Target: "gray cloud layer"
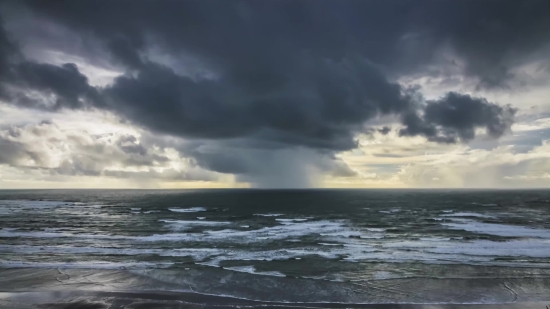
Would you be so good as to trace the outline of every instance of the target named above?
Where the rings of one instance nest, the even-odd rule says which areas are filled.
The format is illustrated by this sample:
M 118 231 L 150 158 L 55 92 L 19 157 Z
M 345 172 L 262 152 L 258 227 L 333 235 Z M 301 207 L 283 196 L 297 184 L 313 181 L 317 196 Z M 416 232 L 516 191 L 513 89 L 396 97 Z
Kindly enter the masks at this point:
M 5 19 L 11 20 L 32 14 L 74 32 L 84 39 L 94 40 L 116 65 L 124 66 L 126 73 L 104 88 L 93 87 L 73 63 L 58 66 L 22 59 L 15 44 L 18 33 L 0 32 L 1 97 L 4 101 L 21 106 L 52 110 L 90 108 L 107 109 L 149 130 L 200 141 L 217 150 L 211 153 L 201 152 L 189 144 L 180 149 L 203 166 L 215 171 L 238 174 L 253 180 L 267 178 L 286 164 L 300 166 L 285 159 L 266 159 L 265 150 L 285 151 L 299 146 L 305 148 L 316 169 L 338 171 L 338 165 L 325 163 L 334 159 L 334 152 L 356 148 L 355 135 L 366 131 L 365 122 L 381 115 L 399 115 L 404 127 L 399 133 L 404 136 L 422 135 L 435 142 L 466 142 L 474 138 L 476 129 L 485 129 L 490 137 L 497 138 L 511 128 L 515 110 L 459 93 L 450 93 L 436 101 L 422 101 L 417 89 L 409 89 L 388 80 L 386 76 L 420 72 L 432 61 L 433 51 L 442 44 L 450 44 L 459 59 L 465 63 L 465 75 L 478 81 L 479 87 L 505 87 L 511 78 L 510 67 L 529 60 L 548 45 L 549 20 L 545 1 L 414 1 L 362 1 L 280 1 L 274 2 L 238 1 L 133 1 L 108 2 L 87 0 L 67 2 L 27 1 L 25 5 L 13 3 Z M 298 167 L 282 178 L 296 178 L 309 172 Z M 63 37 L 52 35 L 52 40 L 64 41 Z M 291 158 L 281 152 L 280 158 Z

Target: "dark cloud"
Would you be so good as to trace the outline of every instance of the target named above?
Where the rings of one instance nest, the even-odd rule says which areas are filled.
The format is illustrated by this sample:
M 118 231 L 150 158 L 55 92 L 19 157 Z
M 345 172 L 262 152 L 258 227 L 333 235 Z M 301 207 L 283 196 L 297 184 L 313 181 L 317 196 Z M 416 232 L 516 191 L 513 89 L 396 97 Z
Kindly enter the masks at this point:
M 4 69 L 0 71 L 0 76 L 5 76 L 9 71 L 7 65 L 9 64 L 8 61 L 19 53 L 19 48 L 9 36 L 5 28 L 5 24 L 2 15 L 0 15 L 0 63 L 2 69 Z
M 0 99 L 7 102 L 23 107 L 29 107 L 53 110 L 64 108 L 82 108 L 90 105 L 101 106 L 102 99 L 99 90 L 89 85 L 87 77 L 80 72 L 74 63 L 66 63 L 60 66 L 33 62 L 24 60 L 15 41 L 8 37 L 3 26 L 3 21 L 0 15 Z
M 383 128 L 376 130 L 380 133 L 384 135 L 388 134 L 391 130 L 391 128 L 387 126 L 384 126 Z
M 132 135 L 126 135 L 119 137 L 116 143 L 121 150 L 128 154 L 138 154 L 142 156 L 146 155 L 147 151 L 147 149 L 142 145 L 138 142 L 136 137 Z
M 61 66 L 57 66 L 48 64 L 42 64 L 26 61 L 12 66 L 13 78 L 10 84 L 12 91 L 8 91 L 5 100 L 24 107 L 36 107 L 51 110 L 57 110 L 63 108 L 82 108 L 90 104 L 101 106 L 101 98 L 98 90 L 88 84 L 88 80 L 86 76 L 80 73 L 76 65 L 72 63 L 67 63 Z M 40 93 L 39 95 L 28 94 L 28 90 L 32 90 Z
M 0 99 L 4 99 L 7 98 L 7 91 L 5 83 L 12 78 L 12 72 L 11 63 L 12 59 L 18 52 L 18 48 L 8 36 L 8 35 L 4 28 L 4 24 L 1 14 L 0 17 Z
M 109 39 L 106 44 L 109 50 L 117 60 L 119 60 L 121 64 L 131 68 L 138 68 L 143 65 L 143 61 L 138 53 L 138 51 L 128 40 L 123 37 L 114 37 L 116 38 Z
M 111 109 L 137 123 L 162 132 L 186 137 L 220 139 L 248 136 L 289 145 L 304 145 L 309 147 L 342 150 L 355 147 L 354 134 L 363 130 L 362 123 L 380 114 L 398 113 L 409 108 L 408 97 L 401 95 L 401 86 L 388 82 L 380 72 L 370 63 L 359 59 L 345 59 L 340 62 L 305 58 L 299 67 L 272 68 L 270 73 L 280 75 L 285 82 L 280 85 L 270 85 L 273 89 L 264 91 L 264 86 L 250 90 L 256 86 L 250 84 L 241 89 L 236 81 L 226 77 L 216 80 L 195 80 L 175 74 L 173 70 L 157 64 L 149 63 L 139 70 L 136 77 L 124 76 L 117 78 L 112 86 L 105 89 L 104 94 L 112 100 Z
M 28 156 L 25 148 L 23 144 L 6 139 L 0 137 L 0 164 L 6 164 L 13 165 L 24 156 Z
M 339 59 L 355 52 L 393 71 L 414 70 L 431 61 L 434 53 L 441 44 L 450 44 L 460 59 L 466 62 L 467 74 L 479 78 L 481 86 L 496 87 L 512 76 L 509 70 L 516 60 L 528 56 L 548 44 L 550 24 L 547 0 L 494 0 L 436 1 L 430 0 L 408 1 L 314 1 L 284 1 L 268 2 L 246 1 L 157 1 L 153 3 L 146 1 L 120 1 L 107 3 L 90 0 L 73 2 L 60 1 L 56 2 L 32 1 L 27 2 L 35 11 L 74 29 L 89 31 L 110 42 L 115 38 L 124 40 L 126 52 L 118 53 L 129 63 L 137 63 L 136 54 L 129 50 L 144 50 L 146 43 L 145 33 L 157 36 L 157 42 L 170 50 L 198 55 L 212 66 L 231 73 L 239 82 L 255 84 L 255 88 L 268 87 L 284 82 L 281 76 L 257 68 L 287 66 L 300 60 L 291 56 L 298 51 L 312 52 L 324 58 Z M 113 51 L 120 52 L 121 45 L 115 43 Z
M 404 115 L 403 120 L 405 127 L 398 132 L 402 136 L 407 136 L 422 135 L 433 141 L 448 143 L 454 143 L 458 141 L 466 142 L 472 140 L 475 136 L 475 130 L 479 128 L 486 130 L 487 135 L 493 138 L 497 138 L 509 131 L 513 122 L 516 109 L 506 106 L 500 106 L 489 102 L 482 98 L 478 98 L 451 92 L 441 99 L 434 101 L 428 101 L 421 114 L 417 113 L 411 113 Z
M 402 136 L 422 135 L 435 142 L 466 142 L 474 138 L 476 129 L 485 129 L 490 137 L 497 138 L 510 129 L 515 111 L 511 108 L 490 103 L 483 99 L 452 93 L 437 101 L 422 102 L 413 92 L 386 77 L 422 72 L 426 66 L 436 64 L 435 53 L 443 46 L 449 46 L 457 60 L 464 64 L 467 77 L 477 80 L 480 87 L 503 87 L 513 76 L 510 68 L 534 59 L 549 43 L 548 32 L 550 28 L 547 3 L 543 0 L 517 1 L 315 1 L 154 1 L 87 1 L 30 1 L 11 3 L 12 7 L 26 7 L 35 16 L 75 33 L 85 41 L 97 42 L 97 49 L 105 51 L 126 72 L 104 88 L 92 87 L 76 65 L 69 63 L 59 66 L 14 59 L 19 50 L 11 42 L 17 41 L 17 28 L 12 41 L 0 30 L 0 60 L 0 65 L 10 74 L 2 74 L 1 94 L 4 101 L 21 106 L 53 109 L 101 108 L 109 110 L 138 125 L 153 131 L 203 142 L 218 151 L 204 152 L 202 148 L 188 145 L 180 150 L 195 160 L 197 164 L 215 171 L 249 177 L 267 178 L 270 173 L 279 171 L 282 178 L 291 176 L 300 179 L 295 173 L 286 173 L 282 166 L 312 165 L 317 170 L 329 170 L 336 175 L 349 175 L 352 171 L 335 164 L 334 153 L 357 147 L 356 133 L 369 132 L 364 123 L 379 116 L 394 115 L 403 120 Z M 122 151 L 143 156 L 147 151 L 133 141 L 127 140 L 118 145 Z M 14 9 L 2 17 L 11 21 L 27 16 Z M 287 155 L 288 148 L 306 152 L 311 158 Z M 385 127 L 377 131 L 386 135 L 391 128 Z M 33 37 L 30 29 L 25 36 Z

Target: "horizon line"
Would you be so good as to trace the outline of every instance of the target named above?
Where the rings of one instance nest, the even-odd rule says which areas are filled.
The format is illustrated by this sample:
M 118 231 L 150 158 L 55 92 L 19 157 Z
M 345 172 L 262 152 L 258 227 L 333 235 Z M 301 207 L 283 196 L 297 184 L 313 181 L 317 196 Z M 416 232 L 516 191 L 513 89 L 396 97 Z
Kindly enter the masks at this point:
M 346 188 L 340 187 L 329 187 L 325 188 L 321 187 L 303 188 L 246 188 L 238 187 L 234 188 L 228 187 L 208 187 L 186 188 L 73 188 L 67 187 L 69 188 L 0 188 L 0 191 L 31 190 L 139 190 L 174 191 L 179 190 L 183 191 L 188 190 L 500 190 L 498 191 L 507 190 L 550 190 L 550 187 L 519 187 L 515 188 L 505 187 L 481 187 L 477 188 L 471 187 L 414 187 L 408 188 L 398 187 L 376 188 L 377 187 L 369 188 L 364 188 L 350 187 Z

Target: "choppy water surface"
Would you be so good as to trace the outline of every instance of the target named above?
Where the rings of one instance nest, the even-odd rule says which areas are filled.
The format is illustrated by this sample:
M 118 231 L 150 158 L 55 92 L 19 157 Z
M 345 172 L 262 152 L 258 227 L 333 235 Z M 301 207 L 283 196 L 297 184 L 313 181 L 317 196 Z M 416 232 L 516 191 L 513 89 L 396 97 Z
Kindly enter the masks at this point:
M 360 288 L 361 284 L 392 279 L 423 278 L 493 278 L 497 277 L 548 278 L 550 274 L 550 191 L 418 191 L 396 190 L 214 190 L 182 191 L 108 191 L 49 190 L 45 191 L 0 191 L 0 268 L 124 269 L 167 282 L 185 283 L 201 292 L 241 295 L 237 286 L 259 281 L 282 282 L 291 288 L 293 280 L 343 283 Z M 208 278 L 218 286 L 220 281 L 233 278 L 231 291 L 216 289 Z M 201 277 L 201 283 L 192 280 Z

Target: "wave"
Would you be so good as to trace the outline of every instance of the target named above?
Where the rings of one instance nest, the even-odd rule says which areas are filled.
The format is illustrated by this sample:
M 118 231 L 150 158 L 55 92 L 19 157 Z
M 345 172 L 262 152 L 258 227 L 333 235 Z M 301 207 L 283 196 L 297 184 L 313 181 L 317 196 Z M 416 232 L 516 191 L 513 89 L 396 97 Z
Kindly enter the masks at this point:
M 231 224 L 231 222 L 223 221 L 214 221 L 194 220 L 179 220 L 165 219 L 161 219 L 158 221 L 172 224 L 185 225 L 191 226 L 194 225 L 204 226 L 207 225 L 222 225 Z
M 258 275 L 263 275 L 281 277 L 285 277 L 287 276 L 282 273 L 277 271 L 257 271 L 254 266 L 236 266 L 232 267 L 223 267 L 224 269 L 229 270 L 240 272 L 243 272 Z
M 167 209 L 173 212 L 181 212 L 185 213 L 196 212 L 202 212 L 207 211 L 207 209 L 203 207 L 193 207 L 189 208 L 169 208 Z
M 285 223 L 292 222 L 299 222 L 306 221 L 309 219 L 305 218 L 300 218 L 288 219 L 278 218 L 274 220 L 276 220 L 276 221 Z
M 470 217 L 489 218 L 496 218 L 493 216 L 476 213 L 470 212 L 456 212 L 458 213 L 445 214 L 439 215 L 442 217 Z
M 110 269 L 133 268 L 139 269 L 148 268 L 166 268 L 171 266 L 175 263 L 154 262 L 156 263 L 148 262 L 117 262 L 97 261 L 75 262 L 30 262 L 16 261 L 0 260 L 0 267 L 7 268 L 58 268 L 81 269 Z
M 453 219 L 453 222 L 449 223 L 445 222 L 440 224 L 451 229 L 455 229 L 482 234 L 486 234 L 491 235 L 507 237 L 530 237 L 550 239 L 550 231 L 543 229 L 537 229 L 529 227 L 492 223 L 487 223 L 466 219 Z
M 495 242 L 486 240 L 458 243 L 450 242 L 444 239 L 418 241 L 402 241 L 390 243 L 384 245 L 370 246 L 362 244 L 348 244 L 320 243 L 320 247 L 314 246 L 291 249 L 263 250 L 247 250 L 212 248 L 185 248 L 163 249 L 159 248 L 149 249 L 92 247 L 7 245 L 0 245 L 0 253 L 14 253 L 22 259 L 27 255 L 43 254 L 76 254 L 99 257 L 154 255 L 165 257 L 189 257 L 198 264 L 209 266 L 218 267 L 225 261 L 257 261 L 298 260 L 310 257 L 329 259 L 345 262 L 357 262 L 380 261 L 397 263 L 408 262 L 473 264 L 488 265 L 509 265 L 511 260 L 507 259 L 502 261 L 494 259 L 500 257 L 512 257 L 521 258 L 523 265 L 540 264 L 535 262 L 531 263 L 525 261 L 525 257 L 534 258 L 550 258 L 550 248 L 545 240 L 519 240 L 504 242 Z M 182 260 L 177 259 L 173 262 Z

